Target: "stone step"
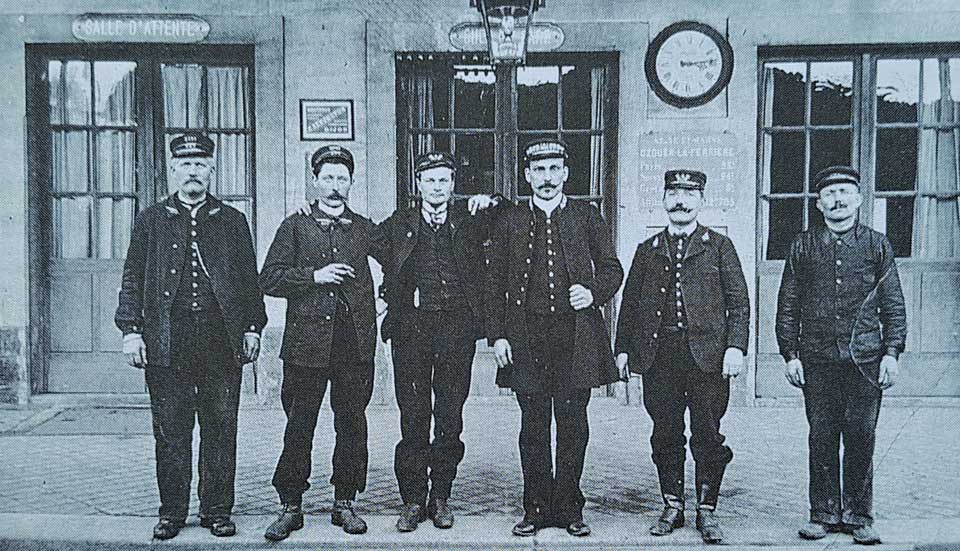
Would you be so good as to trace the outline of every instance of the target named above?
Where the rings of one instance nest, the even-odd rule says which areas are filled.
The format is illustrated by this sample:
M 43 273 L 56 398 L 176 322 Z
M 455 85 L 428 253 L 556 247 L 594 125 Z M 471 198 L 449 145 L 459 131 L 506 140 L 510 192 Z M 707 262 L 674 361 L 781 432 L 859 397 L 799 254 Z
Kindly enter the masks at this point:
M 151 541 L 150 536 L 155 519 L 145 517 L 24 514 L 0 514 L 0 551 L 68 551 L 155 550 L 159 548 L 201 550 L 326 550 L 330 549 L 385 550 L 547 550 L 560 549 L 635 550 L 651 548 L 667 549 L 703 547 L 699 534 L 690 525 L 669 536 L 656 538 L 646 533 L 650 518 L 605 517 L 590 519 L 594 534 L 585 538 L 573 538 L 560 529 L 544 529 L 535 537 L 519 538 L 509 534 L 515 518 L 459 516 L 453 529 L 439 531 L 428 521 L 414 532 L 402 534 L 395 531 L 395 516 L 366 516 L 370 528 L 367 534 L 353 537 L 330 525 L 328 516 L 309 515 L 304 528 L 283 542 L 271 543 L 262 538 L 264 529 L 275 519 L 271 516 L 234 516 L 239 531 L 235 537 L 217 539 L 193 520 L 176 538 L 162 542 Z M 726 538 L 724 548 L 761 551 L 788 550 L 865 549 L 853 544 L 850 536 L 835 533 L 818 542 L 803 542 L 796 537 L 796 527 L 786 525 L 779 519 L 728 520 L 725 525 Z M 945 520 L 886 521 L 879 527 L 886 543 L 872 549 L 883 550 L 929 549 L 934 550 L 960 549 L 960 517 Z

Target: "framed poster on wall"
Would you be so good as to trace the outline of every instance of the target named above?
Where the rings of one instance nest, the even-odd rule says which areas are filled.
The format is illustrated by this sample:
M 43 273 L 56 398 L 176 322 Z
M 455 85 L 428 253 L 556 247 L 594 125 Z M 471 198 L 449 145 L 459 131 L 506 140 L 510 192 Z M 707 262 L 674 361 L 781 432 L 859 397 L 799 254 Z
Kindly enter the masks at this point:
M 349 99 L 334 100 L 324 99 L 300 99 L 300 127 L 301 141 L 354 140 L 353 100 Z

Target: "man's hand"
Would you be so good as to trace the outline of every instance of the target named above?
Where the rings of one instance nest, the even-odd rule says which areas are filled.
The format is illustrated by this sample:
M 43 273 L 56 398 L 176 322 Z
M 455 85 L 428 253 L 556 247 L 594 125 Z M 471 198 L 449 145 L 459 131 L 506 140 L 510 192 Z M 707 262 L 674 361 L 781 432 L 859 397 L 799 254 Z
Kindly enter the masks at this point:
M 355 277 L 354 268 L 347 264 L 341 263 L 331 263 L 320 269 L 314 271 L 313 276 L 314 282 L 318 284 L 341 284 L 346 276 L 351 278 Z
M 146 346 L 141 334 L 131 333 L 123 337 L 122 352 L 127 357 L 128 365 L 141 369 L 145 368 L 147 363 L 147 353 Z
M 893 386 L 894 385 L 899 374 L 898 358 L 888 355 L 884 355 L 880 361 L 878 382 L 881 388 L 885 390 Z
M 570 303 L 574 310 L 581 310 L 590 307 L 593 303 L 593 296 L 591 291 L 582 285 L 578 284 L 574 284 L 569 289 L 570 299 Z
M 250 363 L 256 361 L 259 355 L 260 349 L 260 336 L 255 333 L 248 333 L 244 335 L 243 348 L 244 363 Z
M 480 194 L 471 196 L 468 200 L 467 207 L 470 214 L 474 216 L 478 212 L 486 209 L 494 205 L 495 202 L 491 196 Z
M 502 368 L 512 363 L 512 351 L 511 346 L 507 339 L 502 338 L 495 341 L 494 346 L 494 350 L 496 361 L 498 368 Z
M 735 378 L 743 371 L 745 362 L 745 356 L 740 349 L 734 347 L 730 347 L 726 349 L 723 361 L 723 376 L 727 378 Z
M 798 357 L 787 362 L 785 371 L 785 375 L 790 384 L 798 388 L 802 388 L 805 384 L 804 373 L 802 363 Z
M 311 203 L 305 202 L 296 207 L 295 213 L 303 215 L 308 216 L 312 214 L 312 208 Z
M 620 376 L 621 380 L 628 381 L 630 374 L 628 364 L 628 353 L 619 353 L 616 358 L 616 363 Z

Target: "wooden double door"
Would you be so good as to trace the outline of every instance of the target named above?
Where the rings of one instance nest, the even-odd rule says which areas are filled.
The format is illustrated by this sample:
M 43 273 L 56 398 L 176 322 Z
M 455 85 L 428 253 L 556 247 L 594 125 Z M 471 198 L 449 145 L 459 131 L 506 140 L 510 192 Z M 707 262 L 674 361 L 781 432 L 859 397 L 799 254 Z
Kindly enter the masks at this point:
M 122 335 L 113 323 L 124 260 L 136 213 L 167 195 L 168 146 L 170 138 L 189 128 L 206 132 L 215 140 L 217 169 L 211 191 L 253 217 L 253 147 L 252 46 L 140 46 L 46 45 L 27 47 L 28 92 L 27 107 L 31 276 L 31 380 L 33 393 L 143 393 L 143 373 L 128 366 L 121 354 Z

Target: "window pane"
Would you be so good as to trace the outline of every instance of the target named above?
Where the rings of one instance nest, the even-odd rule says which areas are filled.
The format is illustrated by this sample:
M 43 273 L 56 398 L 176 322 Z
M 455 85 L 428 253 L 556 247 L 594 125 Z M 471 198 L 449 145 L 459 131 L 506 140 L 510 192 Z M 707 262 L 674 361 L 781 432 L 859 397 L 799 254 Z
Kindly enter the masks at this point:
M 248 195 L 249 191 L 247 170 L 248 166 L 247 143 L 247 136 L 242 134 L 215 134 L 210 136 L 216 145 L 214 154 L 216 170 L 214 177 L 213 193 L 219 195 Z
M 249 127 L 247 116 L 248 94 L 247 89 L 247 67 L 209 67 L 207 71 L 207 117 L 210 128 L 244 129 Z
M 765 146 L 769 155 L 769 165 L 770 193 L 798 193 L 803 191 L 804 183 L 805 138 L 802 131 L 796 132 L 781 132 L 765 135 Z
M 851 165 L 851 130 L 830 130 L 828 131 L 813 131 L 810 135 L 811 142 L 810 147 L 810 170 L 809 174 L 811 191 L 814 184 L 814 177 L 819 170 L 834 165 Z
M 917 130 L 900 128 L 881 128 L 877 130 L 876 141 L 876 189 L 880 191 L 889 191 L 912 190 L 916 188 L 916 181 L 918 157 L 917 144 Z
M 560 68 L 561 78 L 563 127 L 569 129 L 598 129 L 602 126 L 601 113 L 602 99 L 603 69 L 568 65 Z
M 185 64 L 171 65 L 163 64 L 162 69 L 162 74 L 164 94 L 164 118 L 165 126 L 179 128 L 202 128 L 204 124 L 204 115 L 201 102 L 202 66 L 193 64 Z
M 804 125 L 806 63 L 768 63 L 764 65 L 764 80 L 766 88 L 766 112 L 764 118 L 764 126 L 800 126 Z
M 55 131 L 52 136 L 52 180 L 53 190 L 57 192 L 88 192 L 88 133 L 84 131 Z
M 50 121 L 54 124 L 90 124 L 91 118 L 91 86 L 90 63 L 86 61 L 68 61 L 64 62 L 55 60 L 49 62 L 48 66 L 50 115 Z
M 803 199 L 777 199 L 769 201 L 767 205 L 768 234 L 766 245 L 766 260 L 780 260 L 786 258 L 792 241 L 796 234 L 803 229 Z
M 54 243 L 54 257 L 59 258 L 91 258 L 90 233 L 91 201 L 90 197 L 80 197 L 78 198 L 64 198 L 54 199 L 53 227 Z
M 879 197 L 874 199 L 873 214 L 873 226 L 876 230 L 886 234 L 892 246 L 897 257 L 911 257 L 914 219 L 914 197 L 899 197 L 895 198 Z
M 440 151 L 451 152 L 451 134 L 439 133 L 412 133 L 413 151 L 411 162 L 418 155 L 431 151 Z
M 877 60 L 877 86 L 876 90 L 877 98 L 877 122 L 881 123 L 904 122 L 916 122 L 920 91 L 919 85 L 920 73 L 920 64 L 918 60 Z
M 951 99 L 955 102 L 960 102 L 960 59 L 953 58 L 948 61 L 949 78 L 951 94 Z
M 456 128 L 495 128 L 495 76 L 493 70 L 485 66 L 457 66 L 454 81 L 454 104 L 455 108 L 454 119 Z
M 494 138 L 492 134 L 483 135 L 458 135 L 454 137 L 454 155 L 457 165 L 455 192 L 459 194 L 470 195 L 479 193 L 492 194 L 494 187 Z
M 98 258 L 124 258 L 131 234 L 136 204 L 135 200 L 131 198 L 101 198 L 98 202 L 98 238 L 99 242 L 98 249 Z
M 568 195 L 591 195 L 591 185 L 595 178 L 592 169 L 594 165 L 593 159 L 592 136 L 563 136 L 568 148 L 568 158 L 565 165 L 569 168 L 569 177 L 564 186 L 564 193 Z
M 853 62 L 825 62 L 823 63 L 811 63 L 810 70 L 812 85 L 811 112 L 811 125 L 847 125 L 851 123 L 853 93 Z
M 923 89 L 922 122 L 929 122 L 937 119 L 937 104 L 940 100 L 942 96 L 942 84 L 940 74 L 940 63 L 938 59 L 925 59 L 923 62 Z
M 135 125 L 135 76 L 136 62 L 94 62 L 96 113 L 96 124 L 123 125 Z
M 525 130 L 535 129 L 546 130 L 558 128 L 557 107 L 557 98 L 560 70 L 556 65 L 546 67 L 521 67 L 517 69 L 517 95 L 518 103 L 517 107 L 518 127 Z
M 136 151 L 135 131 L 102 131 L 97 134 L 97 168 L 98 192 L 132 193 L 136 191 L 135 159 Z

